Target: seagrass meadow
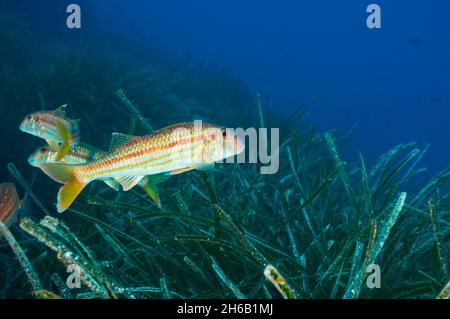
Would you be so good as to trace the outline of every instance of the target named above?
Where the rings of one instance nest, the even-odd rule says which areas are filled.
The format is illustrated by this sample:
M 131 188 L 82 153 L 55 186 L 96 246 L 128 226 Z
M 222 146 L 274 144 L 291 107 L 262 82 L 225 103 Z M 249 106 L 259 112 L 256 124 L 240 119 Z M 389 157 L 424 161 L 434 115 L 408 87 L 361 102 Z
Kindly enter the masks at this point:
M 448 298 L 450 294 L 449 278 L 450 204 L 450 165 L 430 179 L 419 178 L 425 170 L 421 163 L 429 146 L 406 141 L 369 162 L 358 152 L 346 159 L 342 154 L 353 133 L 323 132 L 308 122 L 307 107 L 301 105 L 287 117 L 279 117 L 264 99 L 264 95 L 250 91 L 244 84 L 217 70 L 194 65 L 185 59 L 165 59 L 162 53 L 152 49 L 136 48 L 132 55 L 106 39 L 103 47 L 87 42 L 73 47 L 62 44 L 49 45 L 16 16 L 0 14 L 0 134 L 2 138 L 0 164 L 1 182 L 15 182 L 21 197 L 32 201 L 32 210 L 19 216 L 18 222 L 8 227 L 0 222 L 0 298 L 405 298 Z M 280 127 L 279 170 L 276 174 L 261 175 L 258 164 L 218 164 L 212 172 L 194 171 L 173 177 L 159 186 L 162 208 L 157 207 L 138 187 L 126 192 L 116 192 L 98 181 L 90 184 L 64 214 L 56 213 L 55 203 L 58 185 L 27 162 L 28 155 L 43 142 L 19 132 L 18 125 L 25 115 L 34 111 L 52 109 L 67 102 L 70 118 L 81 118 L 80 127 L 83 141 L 107 150 L 113 132 L 143 135 L 170 124 L 195 118 L 229 127 Z M 379 265 L 381 277 L 380 288 L 371 288 L 367 285 L 373 264 Z M 74 268 L 81 270 L 80 287 L 71 288 L 67 285 Z

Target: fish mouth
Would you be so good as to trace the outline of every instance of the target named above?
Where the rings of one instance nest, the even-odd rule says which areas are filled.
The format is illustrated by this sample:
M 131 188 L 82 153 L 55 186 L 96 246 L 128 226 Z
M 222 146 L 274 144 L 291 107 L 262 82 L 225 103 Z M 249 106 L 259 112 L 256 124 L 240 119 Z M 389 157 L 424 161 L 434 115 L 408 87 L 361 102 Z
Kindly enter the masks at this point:
M 28 160 L 27 160 L 30 165 L 34 167 L 37 167 L 37 162 L 31 157 L 29 157 Z
M 26 123 L 22 122 L 19 127 L 20 131 L 27 133 L 30 133 L 29 129 L 27 129 L 27 127 Z

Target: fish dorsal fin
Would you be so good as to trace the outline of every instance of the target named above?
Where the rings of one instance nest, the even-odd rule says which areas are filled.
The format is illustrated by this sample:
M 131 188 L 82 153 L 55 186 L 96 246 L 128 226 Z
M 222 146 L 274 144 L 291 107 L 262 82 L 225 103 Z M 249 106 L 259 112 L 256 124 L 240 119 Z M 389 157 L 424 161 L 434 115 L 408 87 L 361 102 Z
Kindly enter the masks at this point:
M 126 144 L 137 137 L 137 136 L 130 135 L 121 133 L 114 132 L 113 134 L 112 132 L 112 137 L 110 145 L 110 152 L 115 150 L 120 147 Z
M 79 126 L 79 121 L 80 123 L 81 119 L 73 119 L 75 120 L 71 120 L 71 124 L 72 128 L 78 128 Z
M 113 178 L 117 181 L 117 182 L 121 184 L 124 191 L 127 191 L 134 187 L 137 184 L 145 177 L 143 176 L 117 176 Z
M 56 113 L 57 112 L 63 116 L 66 116 L 66 110 L 67 104 L 65 104 L 60 106 L 56 109 Z

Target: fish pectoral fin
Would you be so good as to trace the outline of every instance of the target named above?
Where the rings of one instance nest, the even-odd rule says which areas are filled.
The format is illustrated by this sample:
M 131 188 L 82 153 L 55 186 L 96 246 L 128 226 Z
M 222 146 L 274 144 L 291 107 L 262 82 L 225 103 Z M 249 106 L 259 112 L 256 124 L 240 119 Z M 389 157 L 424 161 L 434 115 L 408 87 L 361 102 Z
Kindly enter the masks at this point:
M 69 142 L 64 142 L 59 148 L 57 153 L 55 157 L 55 161 L 59 161 L 67 154 L 70 149 L 71 146 Z
M 130 190 L 132 188 L 141 181 L 144 177 L 145 176 L 118 176 L 113 178 L 121 185 L 122 185 L 123 190 L 126 191 Z
M 115 180 L 112 178 L 107 179 L 103 180 L 104 183 L 111 188 L 116 191 L 120 191 L 120 183 L 119 183 Z
M 146 177 L 140 181 L 138 185 L 142 188 L 157 205 L 159 207 L 161 207 L 161 202 L 159 196 L 158 190 L 155 184 L 151 182 L 150 176 Z
M 61 122 L 57 122 L 56 125 L 56 132 L 57 134 L 63 142 L 64 144 L 64 142 L 69 140 L 70 132 L 68 128 L 63 124 Z
M 111 152 L 120 147 L 126 144 L 132 140 L 136 138 L 136 136 L 126 134 L 115 132 L 111 134 L 113 135 L 112 136 L 110 146 L 110 152 Z
M 174 170 L 169 172 L 172 175 L 180 174 L 194 169 L 192 166 L 190 166 L 183 168 Z
M 56 141 L 51 139 L 46 139 L 47 144 L 52 148 L 54 149 L 58 149 L 59 145 L 60 144 Z
M 71 146 L 71 144 L 69 140 L 70 132 L 68 128 L 63 125 L 63 124 L 58 122 L 56 125 L 57 129 L 57 134 L 62 142 L 62 143 L 58 150 L 57 154 L 55 158 L 56 161 L 59 161 L 66 155 L 69 150 Z

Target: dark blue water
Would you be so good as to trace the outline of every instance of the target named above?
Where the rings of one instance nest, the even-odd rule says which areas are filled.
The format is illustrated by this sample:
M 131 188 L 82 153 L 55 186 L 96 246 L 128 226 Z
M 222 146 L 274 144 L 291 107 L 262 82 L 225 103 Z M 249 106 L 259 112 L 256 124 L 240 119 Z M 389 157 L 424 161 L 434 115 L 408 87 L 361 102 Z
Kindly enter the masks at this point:
M 136 41 L 140 45 L 159 48 L 168 55 L 187 57 L 196 63 L 221 69 L 246 82 L 252 90 L 259 90 L 280 114 L 286 114 L 297 104 L 304 102 L 311 112 L 310 120 L 324 130 L 339 128 L 344 132 L 359 123 L 347 151 L 351 159 L 359 149 L 367 158 L 373 158 L 399 143 L 412 141 L 432 144 L 424 163 L 433 173 L 449 164 L 450 154 L 450 2 L 446 0 L 420 1 L 258 1 L 254 0 L 236 1 L 179 1 L 163 0 L 141 1 L 100 0 L 94 1 L 52 1 L 32 4 L 26 0 L 14 5 L 27 15 L 31 23 L 46 36 L 77 44 L 79 40 L 96 39 L 111 35 Z M 82 11 L 82 30 L 68 30 L 65 26 L 65 7 L 72 2 L 80 4 Z M 382 29 L 368 29 L 366 25 L 366 6 L 373 2 L 381 6 Z M 122 47 L 132 54 L 134 47 Z

